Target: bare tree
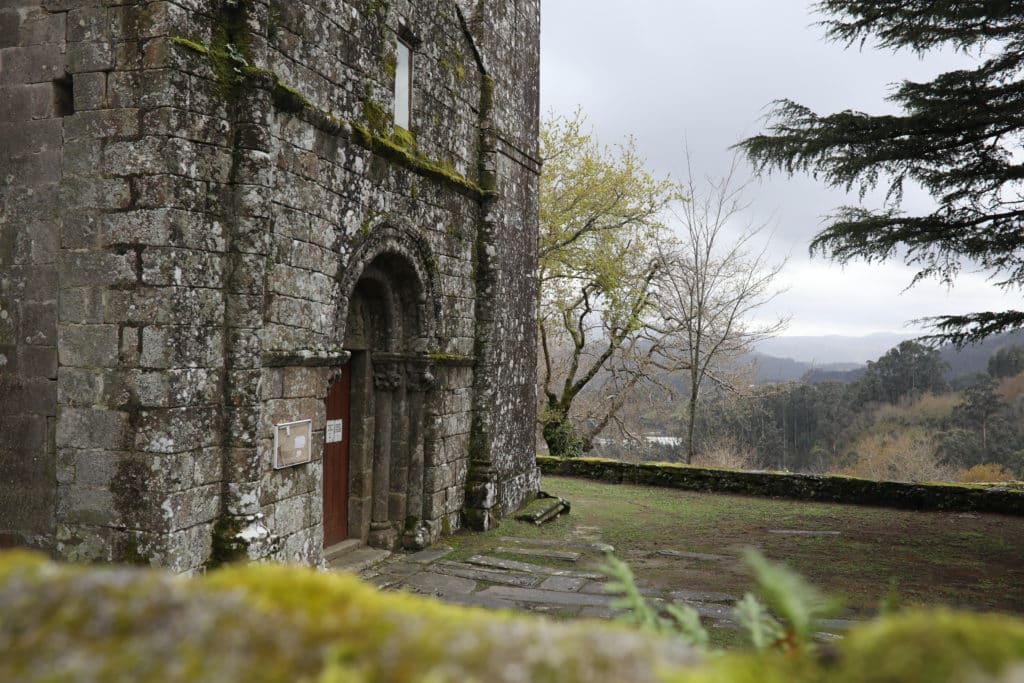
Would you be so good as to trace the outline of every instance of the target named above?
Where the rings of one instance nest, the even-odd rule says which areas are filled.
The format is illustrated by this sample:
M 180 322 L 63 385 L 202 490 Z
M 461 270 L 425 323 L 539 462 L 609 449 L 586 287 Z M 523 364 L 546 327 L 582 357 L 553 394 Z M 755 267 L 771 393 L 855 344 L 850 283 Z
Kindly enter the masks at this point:
M 700 185 L 693 174 L 690 155 L 686 152 L 688 175 L 683 190 L 691 200 L 673 208 L 682 238 L 663 245 L 660 256 L 667 276 L 661 279 L 658 300 L 663 316 L 675 330 L 676 342 L 685 355 L 685 366 L 689 374 L 688 416 L 686 442 L 688 464 L 695 456 L 694 435 L 697 407 L 703 383 L 707 380 L 731 390 L 735 388 L 730 366 L 756 342 L 781 332 L 789 321 L 783 318 L 761 323 L 752 321 L 752 316 L 780 293 L 774 282 L 785 262 L 773 263 L 768 253 L 768 240 L 764 239 L 767 225 L 744 219 L 750 203 L 743 197 L 749 183 L 736 181 L 739 159 L 734 157 L 727 175 L 720 178 L 706 178 Z

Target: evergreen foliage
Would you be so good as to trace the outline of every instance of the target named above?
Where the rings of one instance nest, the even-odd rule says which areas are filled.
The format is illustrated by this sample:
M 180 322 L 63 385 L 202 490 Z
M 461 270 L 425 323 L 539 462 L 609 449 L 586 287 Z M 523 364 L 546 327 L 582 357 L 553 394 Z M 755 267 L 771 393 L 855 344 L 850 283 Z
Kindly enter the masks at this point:
M 768 132 L 738 143 L 759 168 L 789 173 L 810 172 L 830 186 L 867 192 L 881 183 L 887 191 L 884 207 L 873 211 L 860 206 L 840 207 L 811 244 L 811 250 L 828 254 L 843 263 L 860 258 L 869 262 L 900 258 L 917 269 L 913 282 L 932 276 L 951 284 L 968 259 L 988 270 L 1002 288 L 1019 289 L 1024 285 L 1024 166 L 1015 155 L 1024 139 L 1024 3 L 1001 0 L 825 0 L 816 4 L 829 38 L 850 46 L 874 39 L 880 48 L 912 50 L 920 54 L 944 47 L 981 54 L 977 67 L 946 72 L 927 83 L 900 82 L 888 98 L 903 111 L 897 115 L 873 115 L 852 110 L 822 116 L 791 100 L 778 100 L 769 118 Z M 936 340 L 948 340 L 960 345 L 1002 332 L 1024 327 L 1024 310 L 1004 310 L 932 318 Z M 919 183 L 933 198 L 937 207 L 927 215 L 909 215 L 900 208 L 905 182 Z
M 993 377 L 1000 378 L 1011 377 L 1024 372 L 1024 346 L 1018 346 L 1016 345 L 1000 349 L 994 354 L 990 358 L 988 362 L 988 373 Z

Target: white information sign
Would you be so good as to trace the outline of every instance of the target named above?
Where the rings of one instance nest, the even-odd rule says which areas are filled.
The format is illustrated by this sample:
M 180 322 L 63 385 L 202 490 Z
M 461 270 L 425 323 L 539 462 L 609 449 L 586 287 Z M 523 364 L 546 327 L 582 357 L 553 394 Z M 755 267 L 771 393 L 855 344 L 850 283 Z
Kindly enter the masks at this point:
M 339 419 L 335 419 L 331 420 L 327 420 L 326 425 L 325 442 L 329 444 L 332 443 L 340 443 L 343 439 L 343 420 Z
M 308 419 L 294 422 L 279 424 L 275 426 L 274 439 L 274 469 L 279 469 L 310 462 L 311 458 L 312 436 L 312 420 Z

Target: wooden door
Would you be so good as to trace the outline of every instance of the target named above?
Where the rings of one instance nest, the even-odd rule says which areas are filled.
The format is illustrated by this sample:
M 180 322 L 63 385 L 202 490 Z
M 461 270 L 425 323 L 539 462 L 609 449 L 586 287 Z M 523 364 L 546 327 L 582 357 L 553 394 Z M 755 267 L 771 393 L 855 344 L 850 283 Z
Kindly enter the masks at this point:
M 324 548 L 346 539 L 348 535 L 348 473 L 349 467 L 351 366 L 345 366 L 339 379 L 332 384 L 326 399 L 326 417 L 327 421 L 323 470 L 324 537 Z

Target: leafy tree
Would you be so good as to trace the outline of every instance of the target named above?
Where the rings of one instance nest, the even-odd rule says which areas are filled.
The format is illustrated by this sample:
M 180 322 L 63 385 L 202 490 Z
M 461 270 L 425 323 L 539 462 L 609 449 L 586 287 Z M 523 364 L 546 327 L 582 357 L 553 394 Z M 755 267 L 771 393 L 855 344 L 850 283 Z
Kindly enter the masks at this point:
M 988 364 L 988 373 L 993 377 L 999 378 L 1012 377 L 1024 372 L 1024 346 L 1015 345 L 1000 349 L 993 354 L 989 359 Z
M 951 284 L 968 258 L 989 270 L 1004 289 L 1024 287 L 1024 167 L 1017 153 L 1024 139 L 1024 3 L 998 0 L 822 0 L 815 7 L 829 18 L 823 22 L 829 37 L 848 46 L 874 38 L 882 49 L 910 49 L 918 54 L 949 47 L 983 57 L 977 67 L 947 72 L 926 83 L 900 82 L 887 99 L 903 108 L 899 115 L 874 115 L 850 110 L 822 116 L 791 100 L 776 101 L 766 134 L 754 136 L 738 144 L 760 168 L 788 172 L 810 171 L 830 186 L 860 190 L 862 196 L 884 179 L 887 195 L 882 209 L 869 210 L 859 206 L 840 207 L 810 246 L 842 262 L 858 259 L 877 261 L 901 257 L 917 269 L 913 282 L 932 276 Z M 1024 310 L 1005 310 L 932 318 L 937 338 L 963 345 L 997 333 L 1024 327 Z M 937 202 L 934 210 L 924 215 L 909 215 L 901 209 L 903 188 L 908 180 L 922 186 Z
M 603 147 L 584 129 L 585 119 L 578 111 L 573 118 L 553 117 L 544 122 L 540 137 L 543 166 L 540 196 L 540 233 L 538 278 L 539 298 L 538 317 L 541 390 L 545 396 L 539 417 L 543 436 L 552 455 L 572 456 L 589 450 L 593 437 L 607 425 L 638 388 L 646 386 L 656 374 L 676 371 L 683 362 L 669 341 L 675 329 L 660 314 L 655 295 L 665 269 L 658 251 L 659 244 L 673 239 L 663 219 L 667 206 L 681 199 L 679 188 L 671 181 L 654 178 L 645 168 L 632 139 L 616 147 Z M 600 385 L 599 400 L 590 401 L 581 414 L 578 400 L 585 388 Z
M 865 373 L 856 384 L 860 403 L 873 402 L 887 402 L 895 405 L 904 400 L 914 398 L 925 392 L 940 392 L 946 390 L 948 386 L 943 376 L 947 367 L 939 352 L 916 341 L 909 340 L 901 343 L 874 362 L 868 361 Z

